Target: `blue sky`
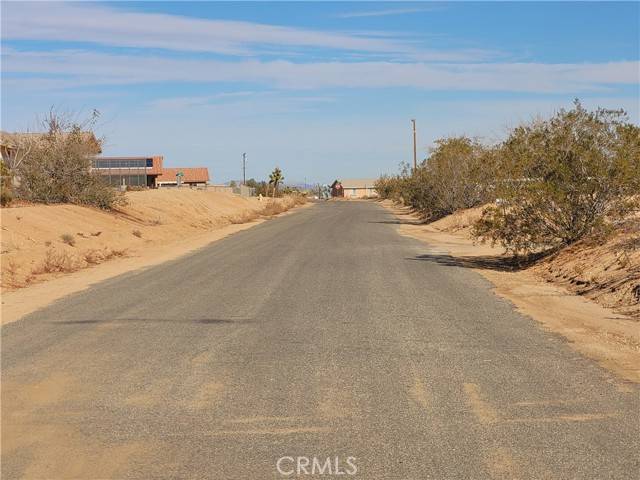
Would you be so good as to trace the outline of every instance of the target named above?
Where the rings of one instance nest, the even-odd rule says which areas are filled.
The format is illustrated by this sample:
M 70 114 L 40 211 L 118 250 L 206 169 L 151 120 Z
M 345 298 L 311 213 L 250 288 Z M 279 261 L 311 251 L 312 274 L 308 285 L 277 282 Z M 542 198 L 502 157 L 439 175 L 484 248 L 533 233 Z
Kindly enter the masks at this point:
M 17 131 L 37 128 L 36 118 L 53 107 L 83 117 L 95 108 L 102 113 L 97 131 L 106 138 L 105 155 L 164 155 L 166 166 L 209 166 L 214 183 L 241 178 L 241 152 L 248 153 L 248 177 L 264 178 L 277 163 L 289 182 L 330 182 L 333 178 L 370 177 L 396 170 L 399 162 L 412 159 L 410 118 L 417 119 L 420 156 L 424 156 L 435 138 L 464 133 L 494 141 L 504 137 L 509 127 L 538 115 L 548 115 L 579 97 L 587 107 L 625 108 L 634 123 L 640 123 L 639 3 L 527 3 L 285 2 L 74 2 L 70 3 L 2 2 L 2 130 Z

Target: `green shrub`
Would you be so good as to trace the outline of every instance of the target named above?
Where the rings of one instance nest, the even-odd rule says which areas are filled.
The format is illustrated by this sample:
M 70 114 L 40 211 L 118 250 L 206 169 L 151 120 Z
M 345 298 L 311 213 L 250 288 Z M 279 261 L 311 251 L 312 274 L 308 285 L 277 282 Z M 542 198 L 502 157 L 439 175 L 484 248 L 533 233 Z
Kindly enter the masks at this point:
M 434 220 L 450 214 L 459 209 L 470 208 L 484 203 L 489 199 L 493 184 L 495 161 L 495 149 L 483 145 L 477 140 L 462 136 L 436 140 L 436 145 L 428 158 L 412 172 L 405 163 L 400 174 L 396 176 L 381 176 L 376 183 L 376 189 L 380 197 L 402 202 L 418 211 L 427 219 Z
M 509 251 L 522 253 L 562 247 L 594 234 L 602 234 L 638 207 L 638 196 L 640 192 L 640 128 L 628 123 L 624 112 L 599 109 L 594 112 L 586 111 L 577 100 L 573 109 L 560 111 L 549 120 L 537 120 L 515 128 L 501 147 L 496 182 L 497 204 L 486 209 L 482 217 L 474 227 L 474 233 L 478 238 L 501 244 Z

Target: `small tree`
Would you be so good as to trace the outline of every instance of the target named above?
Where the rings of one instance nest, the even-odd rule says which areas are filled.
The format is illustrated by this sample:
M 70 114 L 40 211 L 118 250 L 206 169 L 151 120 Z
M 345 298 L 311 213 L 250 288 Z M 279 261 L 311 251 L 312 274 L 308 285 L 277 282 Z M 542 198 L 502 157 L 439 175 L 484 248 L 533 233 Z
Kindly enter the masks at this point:
M 640 129 L 628 123 L 625 112 L 600 109 L 589 113 L 577 100 L 572 110 L 561 110 L 549 120 L 536 120 L 516 128 L 500 149 L 496 192 L 498 204 L 487 209 L 475 227 L 474 233 L 479 238 L 503 245 L 507 250 L 524 253 L 542 249 L 551 249 L 571 244 L 591 234 L 605 231 L 637 207 L 640 183 Z
M 275 198 L 277 191 L 278 186 L 284 179 L 284 175 L 283 177 L 282 172 L 279 167 L 276 167 L 273 171 L 269 176 L 269 184 L 272 185 L 273 190 L 272 197 Z

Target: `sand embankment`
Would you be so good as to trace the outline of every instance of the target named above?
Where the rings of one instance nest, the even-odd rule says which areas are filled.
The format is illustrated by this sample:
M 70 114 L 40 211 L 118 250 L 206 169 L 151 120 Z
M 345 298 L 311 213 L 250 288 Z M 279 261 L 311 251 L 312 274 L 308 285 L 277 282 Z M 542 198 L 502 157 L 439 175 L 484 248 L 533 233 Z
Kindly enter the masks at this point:
M 74 205 L 29 205 L 2 209 L 1 261 L 2 277 L 2 323 L 13 321 L 63 296 L 83 289 L 97 282 L 128 271 L 149 266 L 173 259 L 240 230 L 250 227 L 272 216 L 286 211 L 298 204 L 294 198 L 271 199 L 244 198 L 226 193 L 185 189 L 167 189 L 126 193 L 127 205 L 110 212 Z
M 636 228 L 623 228 L 602 245 L 579 244 L 566 249 L 527 268 L 515 269 L 502 248 L 474 242 L 470 234 L 472 223 L 481 215 L 482 207 L 462 211 L 426 225 L 407 208 L 383 200 L 383 205 L 394 213 L 399 220 L 400 233 L 426 242 L 435 252 L 450 256 L 451 263 L 476 270 L 493 283 L 497 294 L 511 301 L 518 310 L 540 322 L 544 327 L 565 337 L 573 348 L 594 359 L 626 380 L 640 382 L 640 306 L 638 301 L 640 278 L 640 231 Z

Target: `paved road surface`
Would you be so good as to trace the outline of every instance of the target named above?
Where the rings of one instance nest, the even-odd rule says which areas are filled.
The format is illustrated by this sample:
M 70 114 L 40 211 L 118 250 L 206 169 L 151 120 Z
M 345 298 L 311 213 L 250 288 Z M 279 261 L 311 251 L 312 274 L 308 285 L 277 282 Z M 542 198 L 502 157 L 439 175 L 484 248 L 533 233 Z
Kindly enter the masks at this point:
M 489 479 L 493 478 L 606 479 L 639 478 L 639 388 L 627 385 L 569 348 L 561 338 L 541 330 L 535 322 L 514 312 L 510 304 L 492 295 L 489 284 L 473 271 L 444 263 L 425 245 L 396 233 L 393 216 L 374 203 L 323 203 L 239 233 L 177 261 L 110 280 L 57 303 L 2 329 L 2 478 L 172 478 L 249 479 L 289 478 L 278 473 L 275 462 L 282 457 L 315 457 L 321 461 L 338 456 L 340 471 L 353 472 L 346 459 L 353 456 L 359 479 Z M 287 474 L 297 460 L 284 459 L 279 466 Z

